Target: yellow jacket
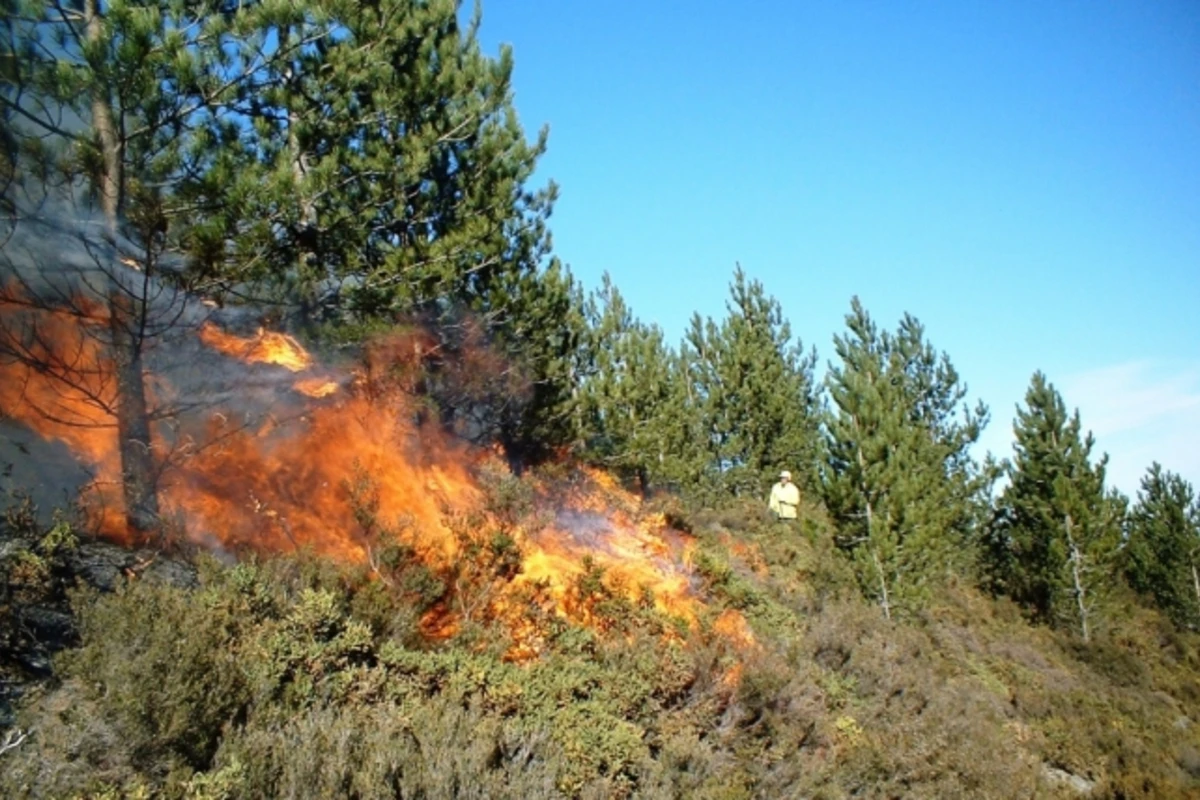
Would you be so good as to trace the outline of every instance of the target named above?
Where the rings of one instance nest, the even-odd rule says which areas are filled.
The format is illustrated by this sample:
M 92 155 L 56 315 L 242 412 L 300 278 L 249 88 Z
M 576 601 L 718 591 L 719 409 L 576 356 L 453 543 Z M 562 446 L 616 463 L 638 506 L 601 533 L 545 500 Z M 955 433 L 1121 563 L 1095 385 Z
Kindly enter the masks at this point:
M 774 485 L 770 493 L 769 508 L 779 519 L 796 519 L 800 497 L 798 488 L 791 482 L 785 483 L 781 481 Z

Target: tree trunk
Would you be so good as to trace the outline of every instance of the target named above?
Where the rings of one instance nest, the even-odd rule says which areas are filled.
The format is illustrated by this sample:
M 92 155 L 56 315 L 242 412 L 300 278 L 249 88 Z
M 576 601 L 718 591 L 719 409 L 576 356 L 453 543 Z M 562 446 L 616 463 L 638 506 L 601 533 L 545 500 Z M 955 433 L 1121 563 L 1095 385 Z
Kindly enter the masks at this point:
M 1198 571 L 1196 562 L 1193 560 L 1191 564 L 1191 571 L 1193 579 L 1193 583 L 1197 602 L 1197 611 L 1200 612 L 1200 571 Z
M 155 486 L 150 429 L 144 381 L 142 355 L 144 341 L 145 297 L 132 282 L 128 286 L 120 279 L 126 268 L 118 263 L 114 254 L 112 263 L 99 265 L 107 277 L 107 285 L 111 352 L 116 376 L 118 449 L 121 462 L 122 484 L 127 524 L 133 532 L 144 535 L 157 530 L 159 510 Z M 110 243 L 115 243 L 124 197 L 123 152 L 110 105 L 103 88 L 96 88 L 92 101 L 93 126 L 100 143 L 103 168 L 99 181 L 101 204 Z M 103 23 L 97 0 L 84 0 L 88 42 L 97 42 L 103 37 Z
M 1069 514 L 1064 517 L 1066 535 L 1070 549 L 1070 559 L 1072 574 L 1073 586 L 1080 622 L 1082 638 L 1085 643 L 1090 642 L 1089 613 L 1086 601 L 1086 589 L 1082 577 L 1083 570 L 1082 563 L 1082 555 L 1072 533 L 1072 519 Z
M 144 379 L 142 355 L 142 337 L 138 325 L 143 301 L 127 292 L 118 280 L 112 279 L 109 300 L 112 353 L 117 385 L 117 424 L 127 525 L 135 532 L 144 536 L 158 529 L 159 511 Z
M 300 244 L 297 255 L 296 267 L 301 286 L 308 287 L 301 291 L 299 301 L 300 324 L 306 326 L 314 325 L 321 313 L 319 291 L 307 282 L 312 277 L 308 272 L 316 263 L 317 216 L 314 202 L 307 193 L 304 185 L 309 169 L 308 154 L 302 149 L 299 133 L 301 115 L 298 106 L 302 92 L 299 82 L 300 78 L 295 59 L 284 70 L 284 87 L 286 92 L 288 157 L 290 162 L 295 194 L 299 202 L 299 216 L 295 232 Z M 281 48 L 288 50 L 297 45 L 293 40 L 293 29 L 289 25 L 280 31 Z
M 891 620 L 889 595 L 884 571 L 876 549 L 872 548 L 872 557 L 878 576 L 881 595 L 881 605 L 884 611 L 886 619 Z
M 92 100 L 92 124 L 99 140 L 103 167 L 98 186 L 102 210 L 110 237 L 115 237 L 118 220 L 120 216 L 123 197 L 123 172 L 121 160 L 122 153 L 110 104 L 103 87 L 106 83 L 103 76 L 96 76 L 98 87 L 94 90 Z M 84 0 L 87 40 L 93 44 L 101 40 L 104 34 L 103 21 L 99 8 L 99 0 Z

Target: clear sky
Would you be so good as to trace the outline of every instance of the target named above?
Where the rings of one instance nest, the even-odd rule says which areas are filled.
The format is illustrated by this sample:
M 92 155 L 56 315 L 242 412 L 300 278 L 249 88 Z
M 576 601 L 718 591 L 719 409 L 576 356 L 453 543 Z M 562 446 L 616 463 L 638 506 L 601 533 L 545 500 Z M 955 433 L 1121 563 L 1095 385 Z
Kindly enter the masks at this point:
M 484 0 L 482 40 L 493 55 L 501 41 L 514 46 L 516 105 L 529 135 L 549 124 L 550 146 L 537 178 L 557 180 L 563 192 L 551 221 L 556 252 L 590 291 L 608 270 L 640 319 L 656 323 L 677 343 L 692 313 L 721 317 L 735 261 L 779 299 L 796 335 L 818 349 L 823 369 L 854 294 L 882 326 L 893 329 L 904 310 L 914 314 L 993 414 L 983 445 L 1000 456 L 1011 454 L 1011 423 L 1034 370 L 1044 370 L 1111 457 L 1110 482 L 1131 494 L 1152 459 L 1200 486 L 1200 3 L 1194 0 L 939 2 L 543 2 L 539 0 Z

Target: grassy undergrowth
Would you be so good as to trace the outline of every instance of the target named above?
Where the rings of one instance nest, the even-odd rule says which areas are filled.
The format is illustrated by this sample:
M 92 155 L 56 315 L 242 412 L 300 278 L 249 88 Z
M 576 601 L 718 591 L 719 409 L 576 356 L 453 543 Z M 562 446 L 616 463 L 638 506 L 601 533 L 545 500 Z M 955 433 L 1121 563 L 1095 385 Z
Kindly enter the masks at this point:
M 56 656 L 53 680 L 25 698 L 16 726 L 29 737 L 0 756 L 0 794 L 6 797 L 156 797 L 201 798 L 322 797 L 483 798 L 1072 797 L 1071 775 L 1097 797 L 1200 797 L 1200 642 L 1150 611 L 1134 607 L 1091 646 L 1028 624 L 1015 607 L 962 585 L 947 585 L 921 615 L 891 622 L 861 599 L 818 511 L 811 509 L 800 526 L 779 528 L 748 507 L 681 519 L 698 537 L 693 562 L 705 611 L 691 630 L 659 615 L 650 604 L 604 594 L 596 574 L 581 579 L 604 634 L 551 615 L 534 620 L 543 630 L 543 653 L 525 664 L 505 660 L 513 645 L 507 625 L 479 621 L 438 642 L 421 635 L 420 619 L 437 602 L 436 577 L 397 561 L 392 582 L 304 555 L 227 565 L 200 558 L 198 588 L 134 579 L 113 593 L 72 592 L 80 645 Z M 27 556 L 4 557 L 4 584 L 29 594 L 39 574 Z M 741 613 L 754 637 L 751 643 L 722 631 L 720 619 L 729 608 Z

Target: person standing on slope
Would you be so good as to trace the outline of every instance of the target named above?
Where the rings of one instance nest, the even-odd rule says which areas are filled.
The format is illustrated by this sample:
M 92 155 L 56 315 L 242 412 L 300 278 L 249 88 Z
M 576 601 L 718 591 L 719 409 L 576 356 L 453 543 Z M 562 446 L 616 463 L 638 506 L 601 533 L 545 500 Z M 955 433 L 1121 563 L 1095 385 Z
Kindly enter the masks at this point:
M 795 484 L 791 482 L 791 473 L 785 470 L 780 473 L 779 480 L 772 488 L 769 500 L 769 509 L 780 521 L 795 521 L 798 515 L 799 491 Z

